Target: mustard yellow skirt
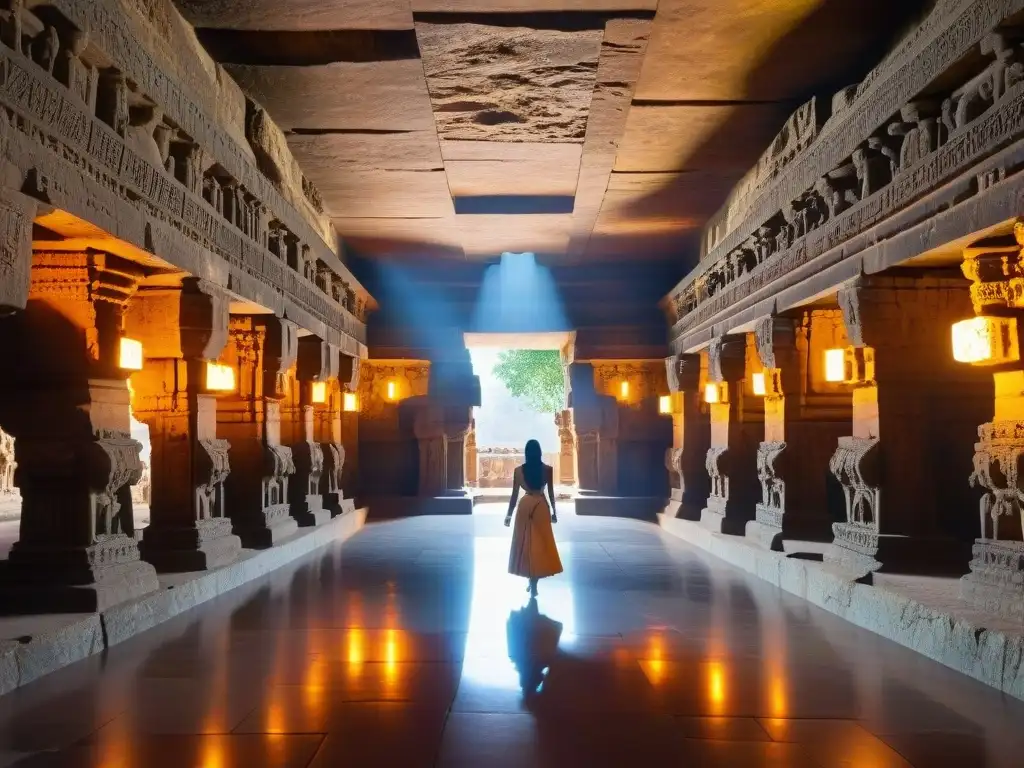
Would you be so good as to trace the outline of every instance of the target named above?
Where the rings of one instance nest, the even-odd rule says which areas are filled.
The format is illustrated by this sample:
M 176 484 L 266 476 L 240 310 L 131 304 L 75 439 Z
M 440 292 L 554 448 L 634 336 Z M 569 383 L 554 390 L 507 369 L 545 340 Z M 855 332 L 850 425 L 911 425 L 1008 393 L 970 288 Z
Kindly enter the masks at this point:
M 525 494 L 518 503 L 513 524 L 513 534 L 508 569 L 510 574 L 531 579 L 538 579 L 553 576 L 563 571 L 553 533 L 549 503 L 544 497 L 536 494 Z

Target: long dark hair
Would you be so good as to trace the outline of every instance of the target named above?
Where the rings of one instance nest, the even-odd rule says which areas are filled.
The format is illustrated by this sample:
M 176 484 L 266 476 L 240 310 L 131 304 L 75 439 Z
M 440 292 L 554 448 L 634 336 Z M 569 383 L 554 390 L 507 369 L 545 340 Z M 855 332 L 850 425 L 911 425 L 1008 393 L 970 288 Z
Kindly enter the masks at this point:
M 537 440 L 532 439 L 527 442 L 524 450 L 525 456 L 525 461 L 523 465 L 523 473 L 526 484 L 533 490 L 542 490 L 544 486 L 545 477 L 541 446 Z

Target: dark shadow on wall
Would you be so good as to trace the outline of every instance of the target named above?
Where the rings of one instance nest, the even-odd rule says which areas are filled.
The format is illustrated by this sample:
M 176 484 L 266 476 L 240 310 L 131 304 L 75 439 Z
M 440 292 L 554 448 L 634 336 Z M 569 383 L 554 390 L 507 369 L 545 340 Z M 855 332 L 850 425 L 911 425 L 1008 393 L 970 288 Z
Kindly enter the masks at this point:
M 730 116 L 687 158 L 681 158 L 676 167 L 687 170 L 665 186 L 632 205 L 629 210 L 637 215 L 653 210 L 678 210 L 679 201 L 689 201 L 695 215 L 706 221 L 724 204 L 732 188 L 757 161 L 796 108 L 814 96 L 828 111 L 833 95 L 842 88 L 861 82 L 910 29 L 923 20 L 937 0 L 827 0 L 781 40 L 753 67 L 744 87 L 745 99 L 739 100 Z M 686 272 L 699 261 L 700 233 L 690 236 L 679 265 Z M 779 106 L 776 116 L 764 115 L 759 130 L 751 131 L 749 107 L 757 105 L 763 116 L 765 104 Z M 702 158 L 729 158 L 728 167 L 710 168 L 702 165 Z M 677 102 L 643 102 L 647 104 L 673 104 Z

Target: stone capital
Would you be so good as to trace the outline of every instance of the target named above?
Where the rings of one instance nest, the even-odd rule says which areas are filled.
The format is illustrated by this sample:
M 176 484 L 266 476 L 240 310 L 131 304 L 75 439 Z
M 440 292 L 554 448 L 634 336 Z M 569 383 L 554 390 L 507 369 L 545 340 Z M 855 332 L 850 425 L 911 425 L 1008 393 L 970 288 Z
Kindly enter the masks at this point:
M 697 390 L 700 385 L 700 375 L 701 367 L 699 354 L 678 354 L 665 359 L 668 386 L 671 393 L 675 394 L 680 392 Z
M 713 338 L 708 348 L 708 376 L 711 381 L 732 383 L 743 379 L 745 375 L 745 365 L 746 343 L 744 336 L 721 336 Z
M 301 381 L 317 381 L 321 382 L 337 378 L 339 374 L 339 351 L 337 346 L 324 341 L 313 335 L 309 335 L 298 338 L 297 365 L 297 378 Z

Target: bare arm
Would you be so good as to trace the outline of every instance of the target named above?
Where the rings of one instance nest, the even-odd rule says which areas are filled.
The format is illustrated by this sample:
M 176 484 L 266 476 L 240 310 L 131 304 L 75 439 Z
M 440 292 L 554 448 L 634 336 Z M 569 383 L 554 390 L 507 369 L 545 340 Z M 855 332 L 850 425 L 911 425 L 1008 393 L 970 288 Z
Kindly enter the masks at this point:
M 557 516 L 555 502 L 555 494 L 553 480 L 553 469 L 549 467 L 547 475 L 547 488 L 552 516 L 552 522 L 557 522 Z
M 505 525 L 508 526 L 510 522 L 520 490 L 519 475 L 518 469 L 513 472 L 513 488 L 505 521 Z

